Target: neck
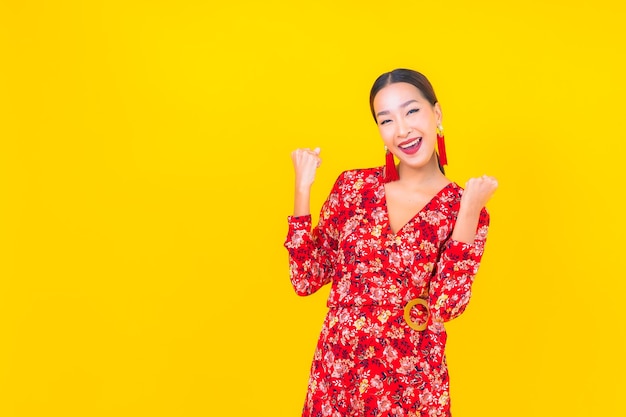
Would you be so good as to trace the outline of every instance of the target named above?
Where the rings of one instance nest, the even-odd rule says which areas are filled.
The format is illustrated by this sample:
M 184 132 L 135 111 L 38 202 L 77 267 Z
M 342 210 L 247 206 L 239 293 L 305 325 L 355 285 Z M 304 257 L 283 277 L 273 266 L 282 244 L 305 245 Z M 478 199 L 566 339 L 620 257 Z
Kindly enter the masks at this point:
M 412 168 L 403 164 L 400 162 L 398 169 L 400 178 L 398 182 L 404 185 L 411 186 L 422 186 L 426 184 L 437 184 L 444 181 L 448 181 L 444 174 L 440 171 L 436 157 L 434 155 L 426 166 L 418 168 Z

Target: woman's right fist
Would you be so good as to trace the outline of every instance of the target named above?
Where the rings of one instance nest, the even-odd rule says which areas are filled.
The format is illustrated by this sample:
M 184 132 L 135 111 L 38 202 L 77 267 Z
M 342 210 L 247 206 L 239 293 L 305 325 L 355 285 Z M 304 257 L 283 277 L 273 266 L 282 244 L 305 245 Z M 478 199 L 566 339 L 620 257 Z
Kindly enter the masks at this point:
M 296 183 L 296 188 L 304 188 L 311 187 L 314 181 L 317 168 L 319 167 L 322 161 L 319 155 L 320 153 L 320 148 L 319 147 L 312 150 L 308 148 L 296 149 L 291 154 L 292 161 L 294 166 Z

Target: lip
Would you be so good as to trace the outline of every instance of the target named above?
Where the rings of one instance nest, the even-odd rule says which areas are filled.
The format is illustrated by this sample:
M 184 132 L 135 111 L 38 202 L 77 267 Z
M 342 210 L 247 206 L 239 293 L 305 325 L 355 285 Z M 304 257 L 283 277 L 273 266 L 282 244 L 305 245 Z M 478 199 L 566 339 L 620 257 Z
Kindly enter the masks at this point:
M 409 139 L 397 145 L 398 149 L 404 153 L 410 155 L 415 154 L 420 148 L 423 141 L 423 137 L 416 137 Z M 414 145 L 412 146 L 407 148 L 403 148 L 403 146 L 407 146 L 406 145 L 416 141 L 417 140 L 418 142 Z

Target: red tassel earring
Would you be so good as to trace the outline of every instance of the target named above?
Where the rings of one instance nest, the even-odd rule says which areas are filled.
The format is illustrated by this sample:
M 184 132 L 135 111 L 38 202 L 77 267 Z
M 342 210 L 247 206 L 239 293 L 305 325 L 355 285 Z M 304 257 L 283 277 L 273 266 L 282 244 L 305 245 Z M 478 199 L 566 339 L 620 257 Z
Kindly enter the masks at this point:
M 396 167 L 393 153 L 385 147 L 386 151 L 386 155 L 385 174 L 384 182 L 386 183 L 398 180 L 399 179 L 399 175 Z
M 441 125 L 437 127 L 437 142 L 439 158 L 440 165 L 443 166 L 447 165 L 447 158 L 446 153 L 444 136 L 443 132 L 443 128 Z

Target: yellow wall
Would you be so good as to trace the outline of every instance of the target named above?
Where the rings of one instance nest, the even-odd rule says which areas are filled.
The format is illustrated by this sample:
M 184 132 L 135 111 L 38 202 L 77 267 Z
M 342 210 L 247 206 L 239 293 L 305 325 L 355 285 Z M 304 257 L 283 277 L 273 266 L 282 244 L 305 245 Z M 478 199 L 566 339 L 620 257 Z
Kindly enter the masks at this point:
M 312 353 L 325 311 L 325 292 L 299 299 L 290 288 L 283 240 L 292 197 L 291 149 L 301 146 L 321 146 L 324 162 L 316 183 L 313 206 L 316 212 L 340 170 L 383 164 L 383 150 L 367 104 L 370 85 L 379 73 L 401 66 L 421 70 L 432 80 L 443 108 L 451 178 L 462 185 L 469 176 L 487 173 L 497 176 L 502 186 L 489 206 L 493 221 L 487 251 L 467 314 L 448 326 L 453 409 L 455 416 L 625 416 L 626 360 L 623 179 L 624 155 L 624 10 L 619 1 L 458 1 L 397 3 L 374 1 L 227 1 L 71 1 L 1 0 L 0 7 L 0 416 L 297 416 L 302 406 Z

